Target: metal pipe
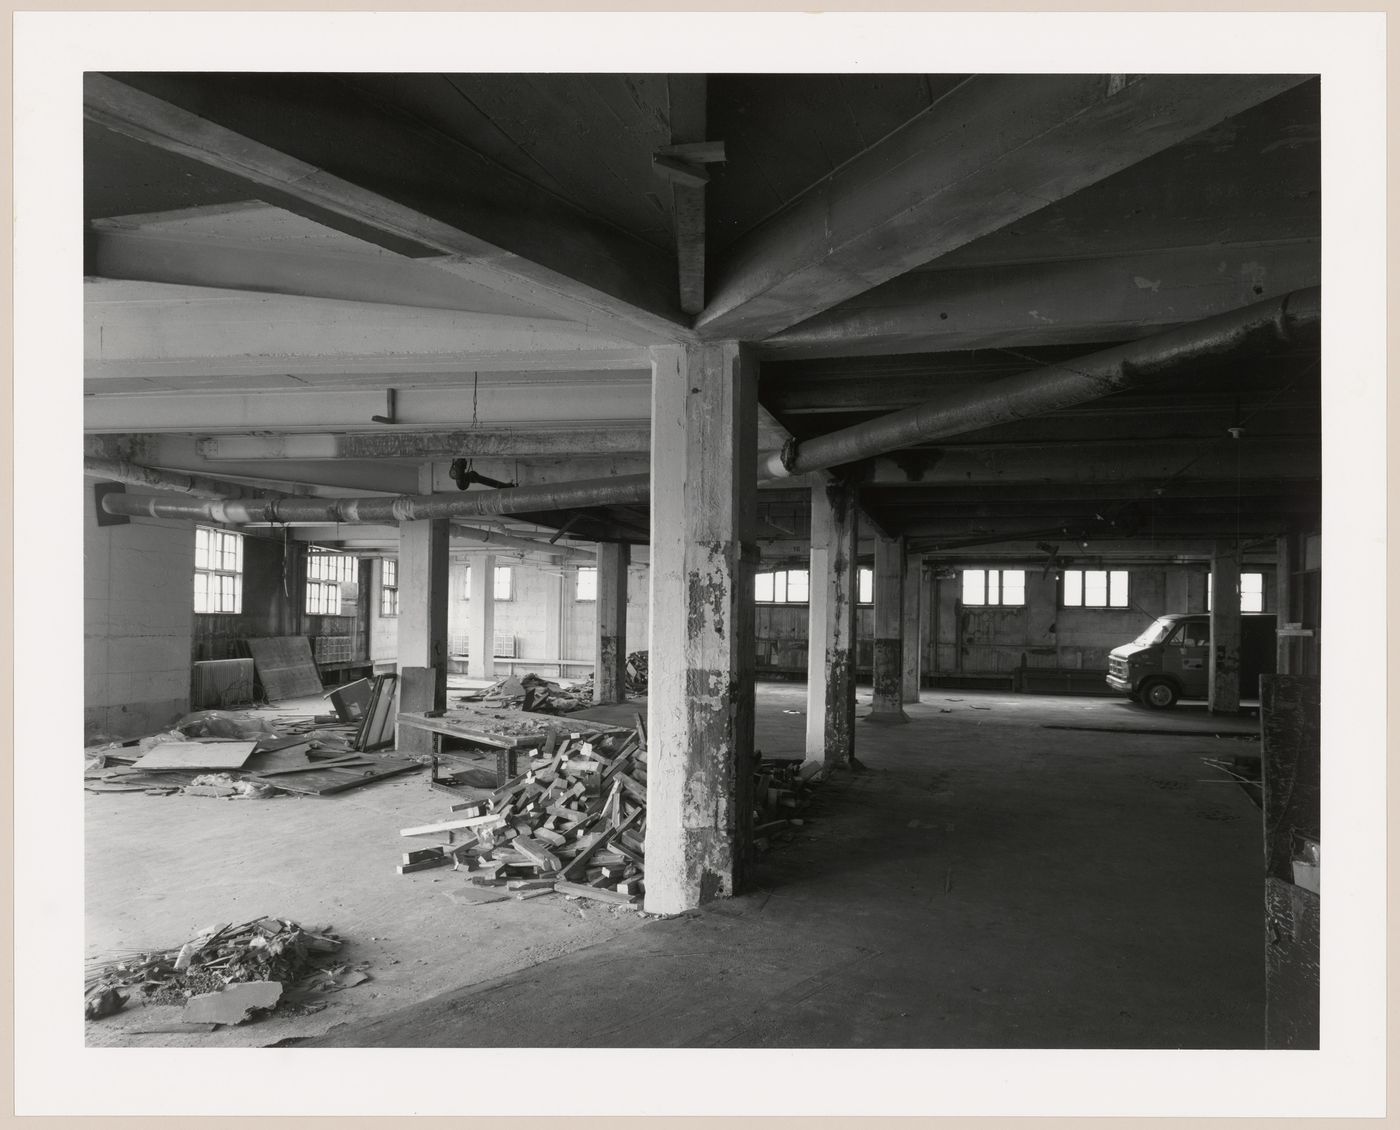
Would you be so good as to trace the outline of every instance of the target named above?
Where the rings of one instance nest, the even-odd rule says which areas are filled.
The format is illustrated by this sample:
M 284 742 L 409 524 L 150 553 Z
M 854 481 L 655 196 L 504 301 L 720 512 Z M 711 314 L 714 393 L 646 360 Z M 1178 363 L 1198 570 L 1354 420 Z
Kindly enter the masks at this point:
M 114 481 L 158 489 L 180 492 L 194 497 L 212 499 L 259 498 L 271 496 L 281 496 L 282 492 L 265 490 L 223 480 L 178 472 L 164 471 L 125 461 L 89 456 L 84 456 L 84 473 Z
M 970 391 L 938 399 L 803 442 L 794 442 L 761 460 L 759 481 L 788 478 L 867 458 L 926 441 L 1047 413 L 1162 379 L 1183 364 L 1221 358 L 1250 347 L 1315 339 L 1320 329 L 1320 288 L 1308 288 L 1072 361 L 999 380 Z M 361 523 L 522 513 L 647 502 L 650 495 L 649 475 L 639 475 L 443 495 L 327 499 L 297 498 L 192 502 L 113 494 L 104 497 L 103 507 L 111 514 L 228 522 L 304 521 Z
M 558 556 L 566 560 L 596 557 L 595 551 L 584 547 L 560 546 L 548 541 L 535 540 L 508 534 L 498 531 L 453 522 L 451 531 L 453 536 L 478 540 L 490 547 L 511 548 L 531 552 L 539 552 Z
M 381 497 L 317 498 L 306 497 L 244 500 L 177 501 L 145 496 L 110 494 L 103 498 L 103 507 L 112 514 L 234 523 L 294 521 L 333 522 L 350 524 L 527 513 L 603 505 L 625 505 L 645 502 L 649 496 L 649 475 L 631 475 L 604 479 L 433 495 Z
M 1061 409 L 1159 380 L 1184 364 L 1217 359 L 1253 346 L 1315 338 L 1320 328 L 1320 288 L 1308 288 L 1067 362 L 998 380 L 965 392 L 945 396 L 822 436 L 789 445 L 760 459 L 760 479 L 785 478 L 857 461 L 933 439 L 960 434 Z

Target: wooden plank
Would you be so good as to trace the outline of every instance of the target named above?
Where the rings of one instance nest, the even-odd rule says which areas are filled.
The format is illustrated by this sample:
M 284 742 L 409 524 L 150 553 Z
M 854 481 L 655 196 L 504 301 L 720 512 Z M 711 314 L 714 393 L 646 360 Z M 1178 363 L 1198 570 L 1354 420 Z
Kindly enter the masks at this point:
M 400 836 L 415 836 L 437 834 L 467 829 L 477 829 L 502 826 L 506 823 L 500 815 L 484 815 L 401 829 Z
M 311 650 L 309 639 L 304 636 L 250 638 L 245 641 L 254 662 L 268 701 L 275 702 L 293 698 L 323 695 L 323 687 Z
M 696 324 L 706 339 L 760 341 L 1060 200 L 1308 80 L 1305 75 L 1142 75 L 1123 85 L 1101 75 L 979 74 L 967 79 L 900 128 L 831 173 L 747 235 L 726 255 L 724 273 L 712 282 L 710 300 Z
M 423 769 L 422 765 L 411 760 L 389 759 L 378 759 L 371 768 L 347 767 L 323 769 L 318 772 L 297 774 L 277 777 L 267 782 L 287 791 L 319 796 L 331 795 L 405 773 Z
M 133 764 L 140 771 L 165 770 L 240 770 L 252 756 L 257 741 L 224 741 L 204 742 L 192 741 L 163 743 L 153 747 Z
M 635 906 L 637 901 L 634 896 L 624 895 L 612 890 L 585 885 L 567 881 L 559 881 L 554 884 L 555 891 L 568 895 L 575 895 L 615 905 Z

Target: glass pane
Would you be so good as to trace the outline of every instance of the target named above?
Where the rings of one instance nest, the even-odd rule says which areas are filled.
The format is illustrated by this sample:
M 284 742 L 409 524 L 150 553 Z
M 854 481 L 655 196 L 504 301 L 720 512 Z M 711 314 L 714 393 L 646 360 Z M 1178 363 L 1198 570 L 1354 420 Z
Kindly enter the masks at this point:
M 493 595 L 495 600 L 512 600 L 512 566 L 497 566 L 495 570 Z
M 197 527 L 195 543 L 195 568 L 200 569 L 208 568 L 209 563 L 208 556 L 208 529 Z
M 992 605 L 1000 604 L 1000 570 L 989 570 L 986 575 L 987 585 L 987 604 Z
M 234 562 L 233 567 L 234 571 L 241 573 L 243 560 L 243 539 L 242 535 L 229 534 L 233 546 L 234 554 Z M 241 592 L 241 583 L 238 590 Z
M 858 571 L 858 592 L 857 597 L 858 603 L 873 604 L 873 569 L 862 567 Z
M 1112 570 L 1109 575 L 1109 604 L 1114 607 L 1126 607 L 1128 603 L 1127 589 L 1128 585 L 1128 573 L 1124 570 Z
M 1002 604 L 1007 605 L 1024 605 L 1025 570 L 1003 570 L 1002 575 Z
M 358 584 L 358 571 L 359 559 L 354 557 L 348 558 L 348 582 Z
M 1086 570 L 1084 574 L 1084 603 L 1086 607 L 1102 607 L 1107 605 L 1107 572 L 1102 570 Z
M 194 573 L 194 611 L 201 613 L 208 611 L 208 577 L 207 573 L 198 572 Z
M 1079 570 L 1066 570 L 1063 575 L 1063 604 L 1067 607 L 1078 607 L 1083 605 L 1083 573 Z
M 755 576 L 755 600 L 761 602 L 772 602 L 774 591 L 774 575 L 770 573 L 760 573 Z
M 787 599 L 789 603 L 807 602 L 809 593 L 808 570 L 790 570 L 788 574 Z
M 962 602 L 966 605 L 981 605 L 985 603 L 985 571 L 977 569 L 964 569 L 962 580 Z
M 596 600 L 597 590 L 597 572 L 596 567 L 580 567 L 577 574 L 576 593 L 576 599 L 583 601 L 589 601 Z

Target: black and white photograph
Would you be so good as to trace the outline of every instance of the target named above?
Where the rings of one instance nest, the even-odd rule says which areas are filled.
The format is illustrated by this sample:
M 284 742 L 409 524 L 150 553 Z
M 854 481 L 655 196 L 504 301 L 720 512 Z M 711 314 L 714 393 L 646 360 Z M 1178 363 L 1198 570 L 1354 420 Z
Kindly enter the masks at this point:
M 1138 25 L 1017 15 L 669 16 L 578 14 L 401 16 L 108 13 L 25 25 L 56 61 L 17 73 L 16 390 L 46 380 L 62 443 L 42 437 L 16 401 L 16 552 L 40 589 L 16 588 L 19 734 L 15 847 L 43 890 L 51 843 L 80 844 L 81 862 L 30 920 L 17 910 L 17 981 L 47 962 L 47 1047 L 116 1071 L 115 1048 L 183 1074 L 245 1051 L 237 1099 L 194 1086 L 155 1098 L 115 1085 L 104 1109 L 30 1079 L 33 1113 L 1301 1114 L 1374 1112 L 1382 1102 L 1384 934 L 1385 482 L 1383 186 L 1357 154 L 1384 143 L 1383 56 L 1365 50 L 1369 17 L 1196 16 Z M 290 1083 L 345 1049 L 375 1049 L 396 1078 Z M 59 138 L 58 201 L 36 190 L 37 121 Z M 23 546 L 51 527 L 67 548 L 61 577 Z M 58 807 L 24 814 L 27 778 Z M 25 319 L 54 293 L 51 326 Z M 41 629 L 39 601 L 67 606 Z

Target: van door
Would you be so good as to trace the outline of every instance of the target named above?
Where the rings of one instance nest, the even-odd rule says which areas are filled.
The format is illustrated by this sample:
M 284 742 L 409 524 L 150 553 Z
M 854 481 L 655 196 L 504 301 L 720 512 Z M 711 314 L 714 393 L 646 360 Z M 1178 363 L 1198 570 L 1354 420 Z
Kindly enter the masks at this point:
M 1209 621 L 1187 621 L 1178 625 L 1163 646 L 1163 672 L 1175 677 L 1181 688 L 1181 698 L 1202 698 L 1208 695 L 1210 635 Z

